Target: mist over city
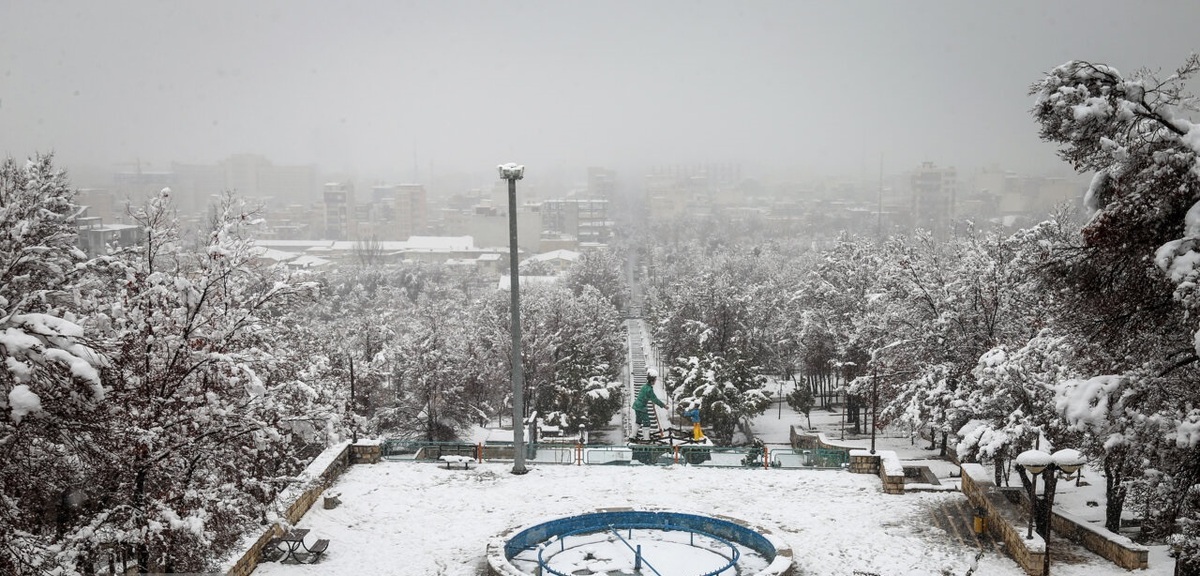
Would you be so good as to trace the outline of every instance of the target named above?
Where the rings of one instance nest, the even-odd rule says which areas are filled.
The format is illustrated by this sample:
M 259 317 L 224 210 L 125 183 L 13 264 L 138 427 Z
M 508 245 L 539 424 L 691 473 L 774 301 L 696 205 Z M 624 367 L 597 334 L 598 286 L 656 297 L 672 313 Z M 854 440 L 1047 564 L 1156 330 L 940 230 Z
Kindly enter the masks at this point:
M 1196 1 L 908 2 L 755 1 L 234 1 L 0 2 L 0 575 L 113 576 L 138 573 L 483 575 L 504 574 L 843 576 L 1200 576 L 1200 60 Z
M 172 163 L 215 164 L 235 154 L 258 154 L 277 165 L 314 165 L 319 173 L 371 181 L 434 181 L 440 176 L 467 173 L 483 184 L 496 163 L 515 161 L 531 166 L 530 182 L 564 187 L 582 179 L 579 169 L 592 165 L 617 169 L 632 185 L 647 167 L 674 164 L 740 163 L 746 176 L 766 180 L 877 179 L 879 171 L 898 175 L 928 161 L 966 173 L 988 166 L 1030 175 L 1064 174 L 1063 167 L 1030 127 L 1028 86 L 1042 73 L 1088 50 L 1090 57 L 1129 72 L 1141 67 L 1173 69 L 1189 52 L 1194 9 L 1188 2 L 916 3 L 528 2 L 365 2 L 347 6 L 313 2 L 118 2 L 5 3 L 0 15 L 10 26 L 0 45 L 0 152 L 16 156 L 52 151 L 84 187 L 98 187 L 112 168 L 169 171 Z

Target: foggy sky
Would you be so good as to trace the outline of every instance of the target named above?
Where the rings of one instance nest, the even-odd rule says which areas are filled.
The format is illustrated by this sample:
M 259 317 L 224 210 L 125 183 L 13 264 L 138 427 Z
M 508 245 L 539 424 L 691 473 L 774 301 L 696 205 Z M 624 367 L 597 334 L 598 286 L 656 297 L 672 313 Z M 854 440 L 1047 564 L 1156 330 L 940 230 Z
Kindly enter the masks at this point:
M 1051 147 L 1038 141 L 1026 89 L 1044 72 L 1072 58 L 1106 62 L 1127 74 L 1142 66 L 1172 70 L 1199 47 L 1200 3 L 1103 1 L 933 2 L 706 2 L 465 2 L 204 1 L 0 2 L 0 154 L 22 157 L 53 149 L 60 164 L 108 165 L 139 160 L 164 170 L 170 161 L 213 163 L 235 153 L 260 153 L 276 164 L 318 164 L 321 169 L 389 179 L 411 174 L 415 157 L 422 170 L 487 170 L 504 161 L 536 166 L 730 162 L 824 173 L 878 172 L 881 153 L 889 171 L 903 170 L 925 160 L 963 168 L 994 163 L 1028 172 L 1063 166 Z

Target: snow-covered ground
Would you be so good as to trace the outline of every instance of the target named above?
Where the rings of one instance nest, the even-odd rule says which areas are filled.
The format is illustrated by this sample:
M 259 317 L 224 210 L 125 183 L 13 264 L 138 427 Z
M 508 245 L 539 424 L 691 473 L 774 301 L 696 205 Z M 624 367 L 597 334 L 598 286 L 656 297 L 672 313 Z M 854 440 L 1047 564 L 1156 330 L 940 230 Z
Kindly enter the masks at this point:
M 329 554 L 316 565 L 261 564 L 255 574 L 289 576 L 326 574 L 471 575 L 482 573 L 487 542 L 509 528 L 605 508 L 626 507 L 729 516 L 765 525 L 792 547 L 800 575 L 852 575 L 857 571 L 889 576 L 966 575 L 978 549 L 937 528 L 932 521 L 938 508 L 966 498 L 958 492 L 883 494 L 878 478 L 839 471 L 736 469 L 689 467 L 536 465 L 524 476 L 511 475 L 511 463 L 486 463 L 452 471 L 433 463 L 388 462 L 352 467 L 331 489 L 341 493 L 342 506 L 328 511 L 316 505 L 298 525 L 312 530 L 308 539 L 330 538 Z M 952 466 L 936 458 L 938 452 L 905 432 L 889 431 L 876 437 L 877 448 L 895 451 L 902 460 L 927 462 L 942 482 L 956 485 Z M 785 406 L 775 406 L 754 421 L 754 432 L 769 444 L 786 444 L 789 426 L 807 423 Z M 1103 479 L 1093 472 L 1084 476 L 1085 487 L 1062 481 L 1056 504 L 1086 513 L 1088 500 L 1103 499 Z M 1103 576 L 1129 573 L 1098 557 L 1085 556 L 1080 564 L 1056 563 L 1051 570 L 1057 576 Z M 840 439 L 841 413 L 813 410 L 811 423 L 831 440 L 868 448 L 870 437 Z M 988 551 L 979 561 L 975 576 L 1020 576 L 1025 573 L 1003 553 Z M 1152 549 L 1150 570 L 1138 571 L 1139 576 L 1168 576 L 1174 564 L 1160 547 Z
M 262 564 L 255 574 L 287 576 L 329 574 L 476 575 L 481 569 L 488 540 L 509 528 L 614 506 L 726 515 L 765 525 L 792 547 L 800 573 L 807 575 L 851 575 L 856 569 L 887 576 L 965 574 L 977 550 L 933 526 L 931 519 L 936 507 L 963 496 L 956 492 L 885 495 L 876 477 L 834 471 L 719 469 L 688 467 L 540 465 L 519 476 L 511 474 L 511 464 L 485 463 L 464 471 L 429 463 L 388 462 L 352 467 L 335 485 L 343 505 L 329 511 L 316 505 L 298 525 L 312 530 L 308 539 L 330 538 L 329 554 L 316 565 Z M 1018 576 L 1024 573 L 1007 557 L 991 551 L 980 560 L 979 575 Z M 1094 576 L 1125 572 L 1099 559 L 1086 565 L 1055 565 L 1055 575 Z M 1156 570 L 1145 575 L 1170 573 Z

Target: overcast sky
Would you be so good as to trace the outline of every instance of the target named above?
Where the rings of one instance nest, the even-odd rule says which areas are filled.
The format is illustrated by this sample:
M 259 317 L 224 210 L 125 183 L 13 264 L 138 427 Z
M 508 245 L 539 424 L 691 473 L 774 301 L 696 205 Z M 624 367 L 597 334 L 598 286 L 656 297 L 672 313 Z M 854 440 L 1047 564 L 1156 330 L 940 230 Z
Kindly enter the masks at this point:
M 1050 147 L 1038 141 L 1026 89 L 1041 73 L 1070 59 L 1101 60 L 1127 73 L 1141 67 L 1172 69 L 1200 47 L 1200 2 L 1057 1 L 951 2 L 733 1 L 539 2 L 119 1 L 0 1 L 0 153 L 20 157 L 53 149 L 63 165 L 141 161 L 163 169 L 171 160 L 210 164 L 235 153 L 260 153 L 277 164 L 317 163 L 324 171 L 347 171 L 362 177 L 397 178 L 411 173 L 415 155 L 422 170 L 486 170 L 510 160 L 530 167 L 725 162 L 827 173 L 877 173 L 881 154 L 890 173 L 928 160 L 964 168 L 993 163 L 1030 172 L 1061 166 Z

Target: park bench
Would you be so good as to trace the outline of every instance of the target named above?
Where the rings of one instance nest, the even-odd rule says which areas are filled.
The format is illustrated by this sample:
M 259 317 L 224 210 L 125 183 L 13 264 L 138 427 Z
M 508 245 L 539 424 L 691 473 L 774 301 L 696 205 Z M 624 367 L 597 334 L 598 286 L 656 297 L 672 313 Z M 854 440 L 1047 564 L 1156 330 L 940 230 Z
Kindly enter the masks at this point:
M 307 560 L 308 563 L 315 563 L 327 550 L 329 543 L 329 539 L 320 539 L 315 542 L 313 546 L 307 548 L 309 553 Z
M 280 560 L 285 554 L 284 550 L 280 548 L 281 540 L 276 537 L 270 539 L 263 547 L 261 550 L 261 557 L 263 562 L 272 562 Z
M 312 546 L 308 546 L 303 542 L 310 530 L 306 529 L 294 529 L 286 532 L 282 535 L 270 539 L 263 548 L 261 552 L 262 560 L 268 562 L 274 561 L 300 563 L 315 563 L 327 551 L 330 540 L 324 539 L 316 540 Z
M 471 457 L 459 455 L 444 455 L 439 457 L 439 460 L 445 463 L 447 469 L 449 469 L 456 464 L 461 464 L 464 469 L 469 469 L 469 464 L 474 460 Z

